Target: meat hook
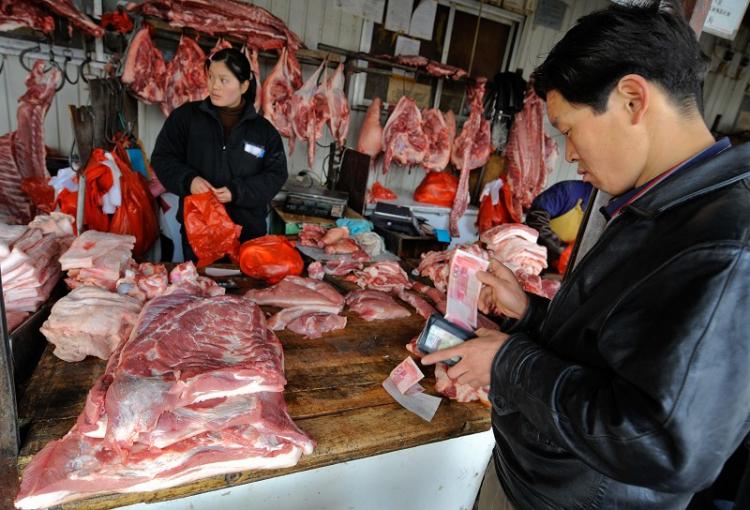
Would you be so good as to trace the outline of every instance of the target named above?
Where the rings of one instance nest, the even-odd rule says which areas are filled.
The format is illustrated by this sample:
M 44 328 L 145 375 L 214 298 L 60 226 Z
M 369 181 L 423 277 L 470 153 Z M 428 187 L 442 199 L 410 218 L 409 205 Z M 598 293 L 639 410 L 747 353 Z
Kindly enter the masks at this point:
M 37 52 L 41 50 L 39 43 L 34 46 L 30 47 L 23 50 L 19 53 L 19 61 L 21 65 L 27 72 L 31 72 L 32 69 L 25 64 L 24 59 L 27 54 L 31 52 Z
M 72 85 L 76 85 L 80 79 L 80 74 L 74 73 L 75 79 L 74 81 L 68 74 L 68 65 L 72 58 L 72 50 L 65 48 L 64 53 L 65 57 L 63 65 L 63 74 L 64 80 L 68 82 Z

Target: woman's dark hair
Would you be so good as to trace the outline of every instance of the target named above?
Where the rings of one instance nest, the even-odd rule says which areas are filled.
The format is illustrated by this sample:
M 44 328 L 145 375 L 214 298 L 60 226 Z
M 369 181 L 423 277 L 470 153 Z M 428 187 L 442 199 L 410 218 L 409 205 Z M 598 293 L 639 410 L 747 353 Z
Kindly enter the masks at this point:
M 708 59 L 702 53 L 695 34 L 685 19 L 680 5 L 668 0 L 667 1 L 633 2 L 627 5 L 612 4 L 609 8 L 582 17 L 555 46 L 541 65 L 532 74 L 533 85 L 537 94 L 544 99 L 549 91 L 556 90 L 570 103 L 588 105 L 598 113 L 606 112 L 609 95 L 622 77 L 628 74 L 638 74 L 660 86 L 685 116 L 703 110 L 703 81 L 708 68 Z
M 254 102 L 257 88 L 255 75 L 252 71 L 250 64 L 246 56 L 240 51 L 234 48 L 224 48 L 211 55 L 207 61 L 207 68 L 213 62 L 223 62 L 232 74 L 242 83 L 249 80 L 249 85 L 248 89 L 243 95 L 247 104 L 252 105 Z

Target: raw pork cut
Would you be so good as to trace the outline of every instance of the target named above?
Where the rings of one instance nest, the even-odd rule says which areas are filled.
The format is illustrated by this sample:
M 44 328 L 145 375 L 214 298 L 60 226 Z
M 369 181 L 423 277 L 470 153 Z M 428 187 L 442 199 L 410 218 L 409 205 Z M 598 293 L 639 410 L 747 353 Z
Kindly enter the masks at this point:
M 80 30 L 89 35 L 99 38 L 104 35 L 104 30 L 90 19 L 87 15 L 81 12 L 74 3 L 73 0 L 33 0 L 38 4 L 45 6 L 48 9 L 62 17 L 66 18 L 71 24 Z M 73 31 L 69 28 L 69 33 Z
M 399 304 L 390 296 L 384 292 L 373 290 L 361 290 L 350 292 L 346 297 L 346 302 L 350 310 L 354 312 L 366 321 L 394 319 L 407 317 L 411 316 L 411 312 Z
M 523 110 L 516 115 L 508 137 L 508 141 L 505 152 L 505 157 L 507 164 L 507 180 L 511 187 L 513 197 L 512 204 L 512 213 L 516 221 L 520 221 L 524 209 L 530 207 L 533 200 L 543 188 L 547 177 L 553 165 L 557 152 L 556 142 L 546 133 L 544 126 L 544 103 L 530 86 L 525 97 Z
M 55 25 L 53 17 L 48 15 L 44 10 L 30 2 L 19 2 L 16 0 L 0 0 L 0 32 L 8 32 L 20 28 L 32 28 L 50 36 L 55 31 Z
M 319 247 L 319 243 L 327 232 L 327 228 L 317 225 L 308 223 L 304 223 L 298 237 L 302 246 L 306 246 Z
M 523 283 L 518 273 L 524 273 L 528 275 L 539 275 L 543 269 L 547 267 L 547 252 L 546 247 L 537 244 L 538 232 L 532 228 L 522 224 L 515 224 L 510 223 L 496 226 L 486 231 L 480 236 L 480 240 L 486 244 L 494 259 L 500 262 L 512 270 L 519 278 L 519 282 Z M 526 285 L 541 291 L 541 281 L 536 281 L 532 284 L 528 282 Z
M 417 269 L 418 274 L 430 278 L 437 289 L 444 293 L 447 289 L 449 271 L 448 267 L 457 249 L 461 249 L 486 260 L 490 259 L 487 251 L 477 244 L 469 244 L 467 245 L 459 245 L 449 250 L 439 251 L 432 251 L 422 254 L 420 263 Z
M 346 323 L 345 318 L 336 315 L 342 311 L 344 304 L 344 298 L 330 284 L 311 278 L 304 278 L 290 275 L 272 287 L 258 290 L 252 289 L 246 292 L 245 296 L 260 305 L 280 307 L 284 309 L 273 315 L 268 322 L 268 327 L 274 330 L 281 330 L 287 327 L 293 331 L 300 333 L 304 327 L 309 326 L 311 337 L 317 337 L 328 331 L 345 327 Z M 324 317 L 329 314 L 333 317 Z
M 258 52 L 256 49 L 252 49 L 244 45 L 243 50 L 250 64 L 251 69 L 255 79 L 256 89 L 254 104 L 255 111 L 260 115 L 262 111 L 263 88 L 260 73 L 260 68 L 258 58 Z
M 130 337 L 113 356 L 102 380 L 108 381 L 105 402 L 88 407 L 87 416 L 78 422 L 84 432 L 105 430 L 104 438 L 107 444 L 115 448 L 130 448 L 142 433 L 152 430 L 163 413 L 201 401 L 262 391 L 282 392 L 284 384 L 282 347 L 275 335 L 267 329 L 261 309 L 245 298 L 234 296 L 222 296 L 207 298 L 184 292 L 163 295 L 147 303 L 140 314 L 137 325 Z M 102 427 L 99 420 L 106 420 L 106 427 Z
M 328 120 L 330 131 L 332 136 L 338 143 L 340 147 L 344 146 L 349 127 L 350 111 L 349 104 L 344 89 L 345 84 L 344 65 L 342 61 L 338 66 L 335 72 L 326 82 L 325 90 L 330 116 Z
M 488 160 L 492 150 L 490 138 L 490 129 L 488 121 L 483 117 L 483 100 L 485 89 L 486 78 L 478 78 L 476 86 L 469 90 L 470 104 L 470 116 L 464 124 L 460 135 L 455 139 L 452 150 L 451 159 L 456 168 L 460 169 L 459 185 L 449 219 L 449 227 L 452 237 L 460 236 L 458 222 L 467 209 L 469 201 L 469 172 L 473 169 L 483 166 Z
M 143 302 L 154 298 L 163 294 L 167 289 L 169 285 L 169 277 L 166 267 L 162 264 L 156 264 L 145 262 L 137 266 L 130 267 L 125 269 L 123 278 L 119 279 L 116 284 L 116 289 L 119 294 L 131 296 Z M 198 277 L 196 271 L 196 281 Z
M 0 213 L 5 217 L 4 221 L 22 224 L 28 223 L 32 216 L 32 204 L 21 188 L 21 175 L 13 156 L 13 140 L 16 132 L 11 132 L 0 137 Z
M 324 313 L 309 313 L 292 320 L 287 325 L 287 329 L 311 339 L 320 337 L 324 334 L 335 330 L 344 329 L 347 323 L 347 318 L 339 315 Z
M 383 145 L 383 129 L 380 121 L 380 117 L 382 102 L 380 98 L 376 97 L 372 101 L 367 110 L 365 117 L 361 126 L 356 149 L 357 151 L 368 155 L 373 159 L 382 151 Z
M 357 242 L 350 238 L 344 238 L 325 246 L 324 250 L 326 254 L 352 254 L 362 251 Z
M 55 66 L 45 72 L 46 62 L 37 59 L 25 82 L 27 90 L 18 100 L 19 104 L 16 115 L 17 119 L 17 129 L 13 138 L 13 147 L 15 161 L 22 179 L 38 178 L 49 179 L 45 161 L 46 147 L 44 143 L 44 120 L 53 100 L 57 88 L 63 80 L 61 71 Z
M 245 297 L 260 305 L 285 308 L 302 306 L 309 307 L 314 311 L 314 307 L 322 305 L 332 305 L 343 306 L 344 298 L 329 284 L 315 280 L 289 275 L 274 286 L 263 289 L 252 289 L 245 292 Z
M 218 286 L 213 279 L 199 275 L 193 262 L 189 261 L 175 266 L 169 274 L 170 285 L 162 293 L 167 294 L 178 292 L 187 292 L 207 297 L 211 297 L 224 295 L 226 291 L 223 287 Z M 160 285 L 160 282 L 151 280 L 147 285 Z
M 50 442 L 26 467 L 16 503 L 17 508 L 41 508 L 106 492 L 154 491 L 206 477 L 245 470 L 287 467 L 295 464 L 302 453 L 311 454 L 315 443 L 295 426 L 289 415 L 281 392 L 284 384 L 282 349 L 278 339 L 267 329 L 260 308 L 244 298 L 228 296 L 205 298 L 182 292 L 159 297 L 147 304 L 131 337 L 120 345 L 90 392 L 83 411 L 73 429 L 61 440 Z
M 262 109 L 264 117 L 272 123 L 282 136 L 290 139 L 289 145 L 291 153 L 295 142 L 294 131 L 292 127 L 292 98 L 294 91 L 293 83 L 295 74 L 302 75 L 298 68 L 294 70 L 287 51 L 284 47 L 276 64 L 263 83 Z
M 318 247 L 324 247 L 335 243 L 341 240 L 349 237 L 349 231 L 348 227 L 344 226 L 345 227 L 335 227 L 331 228 L 326 232 L 318 243 Z
M 297 138 L 306 140 L 308 144 L 308 156 L 307 160 L 309 168 L 313 168 L 315 152 L 316 141 L 322 137 L 323 127 L 330 117 L 329 103 L 326 94 L 326 81 L 324 76 L 322 83 L 318 84 L 321 73 L 326 69 L 327 61 L 324 61 L 318 68 L 307 80 L 300 89 L 293 93 L 291 100 L 291 120 L 294 133 Z M 290 144 L 290 152 L 293 150 Z
M 451 153 L 451 146 L 455 132 L 455 118 L 451 115 L 450 119 L 453 121 L 452 127 L 439 109 L 434 108 L 422 110 L 422 116 L 423 120 L 422 125 L 425 135 L 428 141 L 428 145 L 422 165 L 426 170 L 442 171 L 446 168 L 450 161 Z
M 383 140 L 382 144 L 385 152 L 383 167 L 383 173 L 387 173 L 393 160 L 404 166 L 421 164 L 424 159 L 429 143 L 423 130 L 421 113 L 414 100 L 403 95 L 383 128 Z
M 248 46 L 262 50 L 277 49 L 288 47 L 294 52 L 302 46 L 301 40 L 280 19 L 261 7 L 240 1 L 230 0 L 147 0 L 141 4 L 131 3 L 127 9 L 168 20 L 172 27 L 188 27 L 209 35 L 230 35 L 244 38 Z
M 90 284 L 99 286 L 108 290 L 114 291 L 124 269 L 131 258 L 132 250 L 135 244 L 135 237 L 101 232 L 90 230 L 80 235 L 60 258 L 61 269 L 68 272 L 68 278 L 66 282 L 71 287 L 81 284 Z
M 464 403 L 479 400 L 485 407 L 491 407 L 488 396 L 489 386 L 485 386 L 480 388 L 475 388 L 467 384 L 463 384 L 450 378 L 447 374 L 447 366 L 443 363 L 437 363 L 435 366 L 435 376 L 436 380 L 435 389 L 436 391 L 452 400 Z
M 88 354 L 107 360 L 118 344 L 127 339 L 135 324 L 142 305 L 139 300 L 92 286 L 82 286 L 75 289 L 55 303 L 47 320 L 40 329 L 49 342 L 55 345 L 54 355 L 63 360 L 71 362 L 83 360 Z
M 164 100 L 167 77 L 167 66 L 161 53 L 154 45 L 150 36 L 150 31 L 148 27 L 144 27 L 133 37 L 128 48 L 124 69 L 121 80 L 135 97 L 144 102 L 150 104 L 160 103 Z
M 414 307 L 418 314 L 427 319 L 436 312 L 435 308 L 424 299 L 415 293 L 403 290 L 397 293 L 399 298 Z
M 411 287 L 411 284 L 406 273 L 397 262 L 391 261 L 383 261 L 372 264 L 360 271 L 354 273 L 354 280 L 358 286 L 364 289 L 369 289 L 387 292 L 399 292 Z
M 182 35 L 177 50 L 168 65 L 164 93 L 164 98 L 160 105 L 162 113 L 167 117 L 174 109 L 187 102 L 203 100 L 207 95 L 206 55 L 194 39 Z

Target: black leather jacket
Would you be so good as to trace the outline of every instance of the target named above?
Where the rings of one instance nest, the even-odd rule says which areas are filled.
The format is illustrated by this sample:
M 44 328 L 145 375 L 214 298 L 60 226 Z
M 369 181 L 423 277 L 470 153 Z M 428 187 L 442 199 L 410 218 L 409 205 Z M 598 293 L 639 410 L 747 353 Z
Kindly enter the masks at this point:
M 750 428 L 750 144 L 729 149 L 714 158 L 677 172 L 623 210 L 609 224 L 599 240 L 569 276 L 552 303 L 537 297 L 494 359 L 491 387 L 496 468 L 507 494 L 519 509 L 684 509 L 692 494 L 710 485 Z

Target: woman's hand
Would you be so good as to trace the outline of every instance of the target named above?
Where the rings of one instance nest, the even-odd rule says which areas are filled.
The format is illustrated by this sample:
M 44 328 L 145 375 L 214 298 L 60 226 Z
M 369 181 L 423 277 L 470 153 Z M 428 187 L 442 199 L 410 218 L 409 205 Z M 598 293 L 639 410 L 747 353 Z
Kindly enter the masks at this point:
M 477 273 L 477 279 L 484 284 L 480 296 L 478 307 L 481 312 L 502 315 L 517 319 L 523 317 L 529 305 L 528 297 L 521 287 L 512 271 L 503 264 L 493 261 L 489 272 L 481 271 Z
M 217 191 L 211 185 L 208 181 L 201 177 L 195 177 L 191 182 L 190 189 L 190 193 L 194 195 L 211 191 L 213 192 Z
M 230 190 L 226 187 L 215 189 L 213 190 L 216 197 L 220 203 L 225 204 L 231 202 L 232 198 L 232 194 Z

